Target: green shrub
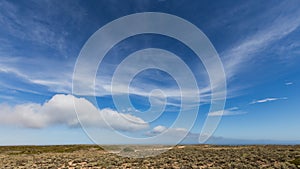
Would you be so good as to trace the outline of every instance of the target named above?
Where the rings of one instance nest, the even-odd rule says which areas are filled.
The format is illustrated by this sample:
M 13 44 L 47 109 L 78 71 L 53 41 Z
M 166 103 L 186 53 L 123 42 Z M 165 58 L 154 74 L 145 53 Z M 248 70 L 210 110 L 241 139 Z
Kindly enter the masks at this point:
M 295 160 L 291 161 L 291 163 L 296 165 L 296 166 L 300 165 L 300 158 L 296 158 Z
M 123 150 L 123 152 L 134 152 L 134 149 L 133 149 L 129 147 L 125 147 Z

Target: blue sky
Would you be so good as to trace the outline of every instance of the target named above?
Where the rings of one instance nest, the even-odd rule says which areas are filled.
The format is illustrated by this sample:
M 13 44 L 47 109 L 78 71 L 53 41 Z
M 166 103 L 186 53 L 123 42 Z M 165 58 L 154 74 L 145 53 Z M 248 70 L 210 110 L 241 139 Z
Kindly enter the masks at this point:
M 72 79 L 76 61 L 82 47 L 92 34 L 107 23 L 126 15 L 143 12 L 162 12 L 178 16 L 194 24 L 209 38 L 219 55 L 225 70 L 227 85 L 227 98 L 224 112 L 218 127 L 208 142 L 217 143 L 300 143 L 299 120 L 300 58 L 300 2 L 296 0 L 282 1 L 226 1 L 220 2 L 198 1 L 170 1 L 166 0 L 152 1 L 61 1 L 0 1 L 0 121 L 1 145 L 14 144 L 61 144 L 92 143 L 79 124 L 74 109 L 73 100 L 88 114 L 82 114 L 81 122 L 92 128 L 90 132 L 97 137 L 97 143 L 103 144 L 114 143 L 127 143 L 126 140 L 116 140 L 112 131 L 97 114 L 101 113 L 117 132 L 132 137 L 143 138 L 159 134 L 169 128 L 169 133 L 159 142 L 167 143 L 175 137 L 187 134 L 186 143 L 195 143 L 207 116 L 219 117 L 221 112 L 212 112 L 208 116 L 211 94 L 208 75 L 202 62 L 188 46 L 173 38 L 156 34 L 142 34 L 130 37 L 113 46 L 101 63 L 97 72 L 95 89 L 96 102 L 92 102 L 92 93 L 84 93 L 74 96 L 72 92 Z M 181 102 L 178 96 L 179 88 L 175 79 L 166 72 L 155 69 L 145 70 L 136 75 L 130 83 L 130 100 L 135 109 L 124 107 L 121 111 L 116 109 L 110 91 L 112 77 L 116 68 L 130 54 L 146 48 L 157 48 L 172 52 L 188 65 L 196 78 L 199 89 L 200 102 L 191 99 L 186 106 L 184 123 L 172 125 L 179 115 Z M 122 75 L 117 81 L 116 95 L 120 98 L 127 96 L 122 85 L 127 80 L 132 67 L 128 66 L 121 71 Z M 161 89 L 167 96 L 164 112 L 157 111 L 162 104 L 161 93 L 154 93 L 153 102 L 158 106 L 146 113 L 142 113 L 150 107 L 148 96 L 153 89 Z M 176 70 L 174 64 L 164 57 L 157 56 L 160 62 L 172 69 Z M 189 119 L 188 113 L 193 110 L 199 111 L 196 119 Z M 196 121 L 191 130 L 184 128 L 194 120 Z M 160 117 L 151 122 L 152 117 L 160 114 Z M 183 91 L 189 93 L 198 93 L 198 91 Z M 181 75 L 182 80 L 186 75 Z M 123 116 L 127 119 L 118 118 Z

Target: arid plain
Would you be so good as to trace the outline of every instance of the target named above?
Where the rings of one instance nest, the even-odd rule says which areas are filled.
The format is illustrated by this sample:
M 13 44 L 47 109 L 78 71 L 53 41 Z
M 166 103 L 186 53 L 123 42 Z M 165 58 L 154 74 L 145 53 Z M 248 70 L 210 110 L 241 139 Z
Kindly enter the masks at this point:
M 295 169 L 300 168 L 300 146 L 279 146 L 271 145 L 265 146 L 261 145 L 245 146 L 224 146 L 202 145 L 192 145 L 176 146 L 171 149 L 165 145 L 160 148 L 152 148 L 154 154 L 161 150 L 166 151 L 156 156 L 141 158 L 137 158 L 133 155 L 139 155 L 139 146 L 122 146 L 122 150 L 117 153 L 110 153 L 106 151 L 101 147 L 94 145 L 69 145 L 67 146 L 4 146 L 0 147 L 0 168 L 86 168 L 179 168 L 229 168 L 244 169 L 253 168 L 290 168 Z M 132 153 L 132 157 L 123 157 Z

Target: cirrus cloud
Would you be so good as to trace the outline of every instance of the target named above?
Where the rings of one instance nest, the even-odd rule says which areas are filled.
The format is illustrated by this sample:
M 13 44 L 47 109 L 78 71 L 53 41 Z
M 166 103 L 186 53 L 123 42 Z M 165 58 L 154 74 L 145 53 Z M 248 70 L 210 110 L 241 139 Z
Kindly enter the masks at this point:
M 248 112 L 242 111 L 237 107 L 233 107 L 225 110 L 223 110 L 217 111 L 208 113 L 208 116 L 229 116 L 238 115 L 245 114 Z
M 285 97 L 277 98 L 275 97 L 269 97 L 271 98 L 267 98 L 253 101 L 249 104 L 252 104 L 263 103 L 279 100 L 285 100 L 289 98 Z

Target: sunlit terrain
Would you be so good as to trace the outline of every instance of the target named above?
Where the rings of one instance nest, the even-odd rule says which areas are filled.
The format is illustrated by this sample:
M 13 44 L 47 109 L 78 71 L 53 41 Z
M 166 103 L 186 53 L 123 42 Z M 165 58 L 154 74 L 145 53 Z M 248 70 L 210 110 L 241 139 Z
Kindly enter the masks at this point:
M 177 146 L 170 150 L 157 156 L 144 158 L 133 158 L 118 156 L 121 154 L 112 154 L 105 151 L 100 146 L 82 145 L 75 145 L 73 146 L 26 146 L 0 147 L 0 168 L 179 168 L 233 168 L 244 169 L 258 168 L 295 169 L 300 168 L 300 146 L 223 146 L 201 145 L 191 145 Z M 137 146 L 129 147 L 125 145 L 121 153 L 134 153 L 135 149 L 139 149 Z M 160 150 L 152 150 L 156 151 Z

